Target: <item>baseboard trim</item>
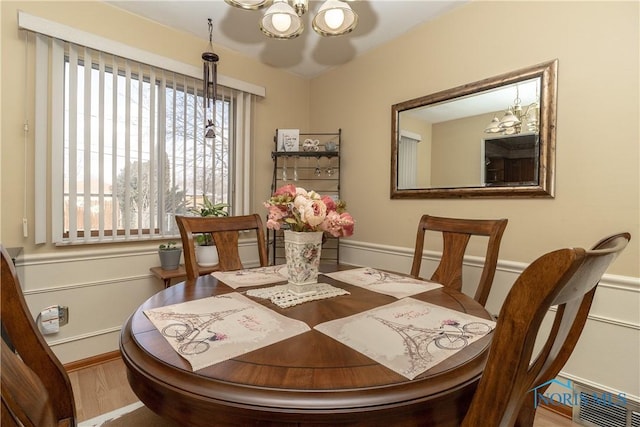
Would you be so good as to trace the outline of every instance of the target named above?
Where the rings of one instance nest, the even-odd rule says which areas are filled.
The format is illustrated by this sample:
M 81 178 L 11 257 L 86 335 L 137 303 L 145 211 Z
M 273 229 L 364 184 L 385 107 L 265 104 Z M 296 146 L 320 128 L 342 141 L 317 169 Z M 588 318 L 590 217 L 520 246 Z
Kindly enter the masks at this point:
M 68 363 L 63 366 L 68 373 L 95 366 L 115 360 L 119 359 L 121 358 L 120 351 L 114 351 L 110 352 L 97 355 L 87 358 Z

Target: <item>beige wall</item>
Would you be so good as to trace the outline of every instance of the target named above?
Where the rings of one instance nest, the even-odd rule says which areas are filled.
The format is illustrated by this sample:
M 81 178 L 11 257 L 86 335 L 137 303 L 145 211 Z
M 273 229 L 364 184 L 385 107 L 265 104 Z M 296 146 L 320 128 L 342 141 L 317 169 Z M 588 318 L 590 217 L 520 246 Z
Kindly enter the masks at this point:
M 500 254 L 501 259 L 528 263 L 546 251 L 569 245 L 589 246 L 605 235 L 623 230 L 629 230 L 634 236 L 629 247 L 610 269 L 612 273 L 640 277 L 639 172 L 639 6 L 639 2 L 523 2 L 496 2 L 474 1 L 412 31 L 401 38 L 315 79 L 311 82 L 311 115 L 314 128 L 344 128 L 342 192 L 357 223 L 353 240 L 408 247 L 414 243 L 416 223 L 423 213 L 450 216 L 492 217 L 503 216 L 509 219 Z M 559 59 L 556 170 L 556 198 L 544 200 L 389 200 L 391 105 L 396 103 L 554 59 Z M 514 49 L 497 48 L 511 42 Z M 618 123 L 614 129 L 602 123 Z
M 433 154 L 432 167 L 432 186 L 436 188 L 457 187 L 475 187 L 482 186 L 481 173 L 482 159 L 481 152 L 481 144 L 486 135 L 483 131 L 488 122 L 485 116 L 476 116 L 443 122 L 433 125 L 433 135 L 432 150 Z

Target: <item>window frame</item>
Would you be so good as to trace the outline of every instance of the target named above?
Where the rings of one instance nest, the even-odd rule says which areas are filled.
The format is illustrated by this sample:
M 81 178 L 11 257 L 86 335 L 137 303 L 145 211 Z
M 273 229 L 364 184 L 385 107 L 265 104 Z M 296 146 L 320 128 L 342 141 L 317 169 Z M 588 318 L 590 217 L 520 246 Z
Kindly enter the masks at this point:
M 34 136 L 35 179 L 34 188 L 35 244 L 51 243 L 59 245 L 94 243 L 94 241 L 69 242 L 62 239 L 62 223 L 55 220 L 55 212 L 62 212 L 62 199 L 54 196 L 62 187 L 62 178 L 51 173 L 52 165 L 61 164 L 61 153 L 52 148 L 61 146 L 62 122 L 53 120 L 55 110 L 61 106 L 54 104 L 54 100 L 62 98 L 61 90 L 51 86 L 49 80 L 59 78 L 62 69 L 49 69 L 40 66 L 35 68 L 34 113 L 35 117 Z M 28 53 L 35 43 L 34 64 L 49 63 L 64 52 L 57 42 L 64 40 L 96 50 L 134 60 L 188 76 L 198 78 L 202 72 L 200 66 L 185 63 L 88 32 L 30 14 L 23 11 L 18 11 L 18 28 L 27 33 L 24 50 Z M 235 188 L 233 188 L 233 198 L 238 216 L 251 212 L 250 183 L 252 131 L 251 118 L 254 113 L 254 99 L 267 96 L 264 87 L 218 73 L 218 84 L 239 91 L 234 107 L 236 112 L 241 112 L 243 119 L 236 122 L 230 131 L 235 133 L 236 140 L 241 142 L 236 146 L 235 161 Z M 31 34 L 35 34 L 35 42 L 27 40 Z M 104 240 L 96 243 L 107 243 L 114 240 Z

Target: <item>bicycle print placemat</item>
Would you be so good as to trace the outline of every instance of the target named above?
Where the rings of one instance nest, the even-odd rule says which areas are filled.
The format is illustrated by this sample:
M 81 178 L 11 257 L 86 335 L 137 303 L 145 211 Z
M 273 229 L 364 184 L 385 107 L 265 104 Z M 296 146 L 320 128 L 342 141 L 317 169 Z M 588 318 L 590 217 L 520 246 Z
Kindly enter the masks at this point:
M 189 362 L 194 371 L 275 343 L 310 330 L 309 326 L 303 322 L 281 315 L 261 305 L 238 293 L 233 292 L 226 294 L 148 310 L 143 312 L 166 339 L 173 349 Z
M 276 283 L 288 280 L 288 276 L 286 264 L 279 265 L 240 270 L 224 272 L 214 272 L 210 274 L 234 289 L 241 287 L 255 286 Z
M 410 379 L 414 378 L 493 330 L 495 322 L 445 308 L 410 298 L 405 298 L 395 302 L 351 316 L 319 324 L 315 329 L 364 354 L 377 362 Z
M 414 295 L 441 287 L 443 285 L 397 274 L 387 272 L 367 267 L 359 268 L 324 274 L 328 277 L 373 291 L 396 297 L 398 299 Z

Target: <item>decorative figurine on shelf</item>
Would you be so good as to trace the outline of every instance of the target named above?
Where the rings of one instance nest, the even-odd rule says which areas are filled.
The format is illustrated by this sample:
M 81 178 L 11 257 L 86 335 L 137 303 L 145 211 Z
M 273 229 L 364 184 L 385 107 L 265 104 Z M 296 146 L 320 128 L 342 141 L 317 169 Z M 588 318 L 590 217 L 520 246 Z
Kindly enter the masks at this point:
M 337 145 L 335 141 L 329 140 L 331 141 L 326 142 L 325 147 L 325 151 L 329 152 L 333 152 L 337 151 Z
M 304 143 L 303 144 L 303 151 L 319 151 L 319 140 L 317 139 L 314 140 L 310 139 L 305 139 Z

